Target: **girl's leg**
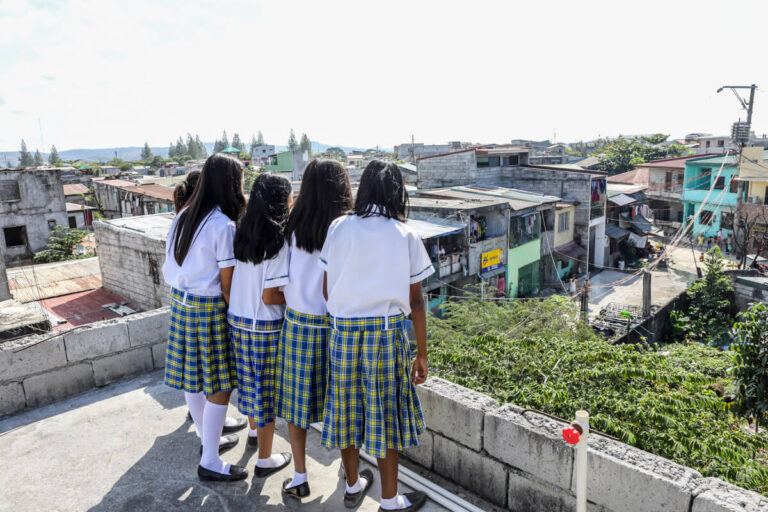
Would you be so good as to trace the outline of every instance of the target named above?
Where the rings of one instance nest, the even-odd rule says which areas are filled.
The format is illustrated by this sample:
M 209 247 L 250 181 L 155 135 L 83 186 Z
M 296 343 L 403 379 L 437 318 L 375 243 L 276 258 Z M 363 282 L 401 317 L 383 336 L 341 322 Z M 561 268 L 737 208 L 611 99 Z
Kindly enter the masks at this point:
M 293 480 L 285 487 L 289 488 L 297 486 L 307 481 L 306 457 L 305 453 L 306 445 L 307 430 L 288 422 L 289 436 L 293 456 L 294 466 L 295 470 Z
M 207 398 L 203 415 L 203 433 L 202 438 L 203 452 L 200 465 L 209 470 L 225 474 L 229 473 L 229 464 L 224 463 L 219 456 L 219 443 L 222 433 L 231 392 L 218 392 Z
M 397 494 L 398 486 L 397 480 L 398 472 L 398 451 L 394 450 L 387 450 L 386 458 L 377 458 L 381 482 L 381 509 L 394 511 L 408 507 L 412 505 L 406 496 Z
M 358 486 L 359 466 L 359 450 L 352 446 L 341 450 L 341 457 L 347 481 L 347 492 L 353 493 L 358 492 L 365 486 Z M 356 488 L 361 487 L 358 490 L 350 491 L 350 488 Z
M 257 427 L 258 437 L 258 458 L 256 466 L 259 468 L 275 468 L 286 465 L 290 460 L 290 454 L 272 454 L 272 448 L 275 426 L 275 421 L 267 423 L 264 427 Z

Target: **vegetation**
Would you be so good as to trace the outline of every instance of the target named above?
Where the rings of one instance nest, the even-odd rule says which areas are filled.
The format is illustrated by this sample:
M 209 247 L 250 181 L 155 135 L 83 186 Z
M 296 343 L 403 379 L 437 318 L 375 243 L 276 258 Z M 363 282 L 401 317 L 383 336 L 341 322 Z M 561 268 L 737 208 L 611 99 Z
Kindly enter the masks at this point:
M 745 312 L 739 315 L 739 321 L 735 324 L 732 332 L 733 338 L 734 362 L 733 375 L 736 387 L 736 396 L 740 407 L 746 416 L 753 421 L 757 432 L 761 424 L 765 426 L 764 420 L 768 411 L 768 306 L 763 303 L 756 303 Z
M 688 289 L 687 294 L 690 301 L 688 313 L 676 312 L 672 318 L 677 341 L 707 343 L 713 346 L 724 346 L 730 342 L 730 335 L 729 331 L 733 325 L 734 319 L 731 313 L 732 307 L 733 289 L 729 279 L 724 272 L 724 261 L 718 246 L 715 246 L 705 254 L 705 273 L 703 279 L 696 282 Z
M 30 167 L 34 165 L 32 154 L 28 150 L 27 146 L 24 140 L 22 139 L 21 143 L 19 159 L 18 168 L 23 168 Z
M 639 164 L 663 158 L 669 158 L 683 155 L 687 150 L 684 146 L 674 143 L 666 147 L 659 145 L 667 140 L 668 135 L 658 134 L 648 136 L 628 138 L 620 137 L 614 140 L 601 140 L 593 153 L 600 159 L 599 168 L 607 172 L 611 175 L 629 171 Z
M 288 143 L 288 149 L 292 151 L 298 149 L 299 145 L 298 143 L 293 129 L 291 129 L 290 132 Z
M 431 367 L 437 375 L 490 395 L 503 403 L 509 402 L 570 418 L 577 408 L 590 411 L 592 426 L 630 444 L 698 470 L 706 476 L 715 476 L 759 492 L 768 493 L 768 434 L 756 435 L 744 427 L 744 422 L 732 411 L 730 393 L 733 383 L 728 374 L 730 355 L 708 346 L 675 344 L 665 346 L 662 350 L 630 345 L 613 345 L 578 320 L 579 311 L 568 298 L 557 297 L 541 301 L 494 303 L 471 298 L 446 303 L 443 319 L 434 319 L 429 323 Z
M 36 263 L 45 263 L 71 260 L 91 256 L 91 254 L 79 255 L 75 255 L 75 249 L 82 241 L 87 234 L 86 232 L 57 225 L 50 233 L 49 240 L 46 249 L 39 252 L 34 255 L 33 260 Z
M 195 160 L 207 157 L 207 150 L 197 135 L 194 140 L 189 132 L 185 143 L 181 136 L 178 138 L 176 143 L 171 143 L 169 146 L 168 158 L 179 161 L 186 157 L 186 160 Z M 147 149 L 149 149 L 145 143 L 145 150 L 142 151 L 142 157 Z M 226 131 L 224 135 L 226 138 Z M 151 151 L 149 153 L 151 157 Z
M 55 145 L 51 147 L 51 150 L 48 157 L 48 160 L 51 165 L 57 165 L 61 160 Z

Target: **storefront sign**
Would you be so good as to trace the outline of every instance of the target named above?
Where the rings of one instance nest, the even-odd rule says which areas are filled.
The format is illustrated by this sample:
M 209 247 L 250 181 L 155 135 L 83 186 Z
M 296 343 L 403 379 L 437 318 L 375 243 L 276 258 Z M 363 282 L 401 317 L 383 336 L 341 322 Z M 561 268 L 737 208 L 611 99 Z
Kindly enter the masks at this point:
M 503 266 L 502 255 L 503 257 L 503 249 L 497 249 L 490 251 L 481 254 L 481 273 L 484 273 L 495 270 Z

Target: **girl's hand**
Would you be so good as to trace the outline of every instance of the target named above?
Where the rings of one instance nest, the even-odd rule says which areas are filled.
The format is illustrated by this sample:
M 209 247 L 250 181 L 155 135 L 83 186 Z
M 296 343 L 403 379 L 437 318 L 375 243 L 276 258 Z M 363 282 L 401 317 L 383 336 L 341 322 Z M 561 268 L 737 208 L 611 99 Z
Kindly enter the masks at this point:
M 427 378 L 428 374 L 428 368 L 427 357 L 424 355 L 417 355 L 412 366 L 411 377 L 414 385 L 419 385 L 425 382 Z

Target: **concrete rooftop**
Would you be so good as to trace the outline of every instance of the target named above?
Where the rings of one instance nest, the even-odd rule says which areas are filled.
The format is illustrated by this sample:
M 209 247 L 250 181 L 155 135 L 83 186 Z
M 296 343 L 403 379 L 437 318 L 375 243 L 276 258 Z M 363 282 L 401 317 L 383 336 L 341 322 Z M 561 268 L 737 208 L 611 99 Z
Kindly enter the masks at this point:
M 311 430 L 308 439 L 308 468 L 312 494 L 302 502 L 281 496 L 281 482 L 292 475 L 292 465 L 266 479 L 251 478 L 237 483 L 200 483 L 196 474 L 199 444 L 193 425 L 187 418 L 182 393 L 162 385 L 162 371 L 155 372 L 0 420 L 0 447 L 4 469 L 0 474 L 0 511 L 123 511 L 186 510 L 343 511 L 343 489 L 338 452 L 320 447 L 318 432 Z M 256 452 L 246 447 L 245 432 L 241 431 L 239 445 L 222 456 L 226 462 L 246 465 L 252 471 L 256 461 Z M 290 451 L 285 421 L 278 420 L 274 452 Z M 367 512 L 378 511 L 379 484 L 376 480 L 368 496 L 357 510 Z M 460 495 L 485 510 L 497 510 L 464 494 Z M 422 510 L 432 512 L 446 510 L 430 501 Z M 230 415 L 237 415 L 236 410 L 230 405 Z M 401 493 L 411 490 L 401 485 Z

